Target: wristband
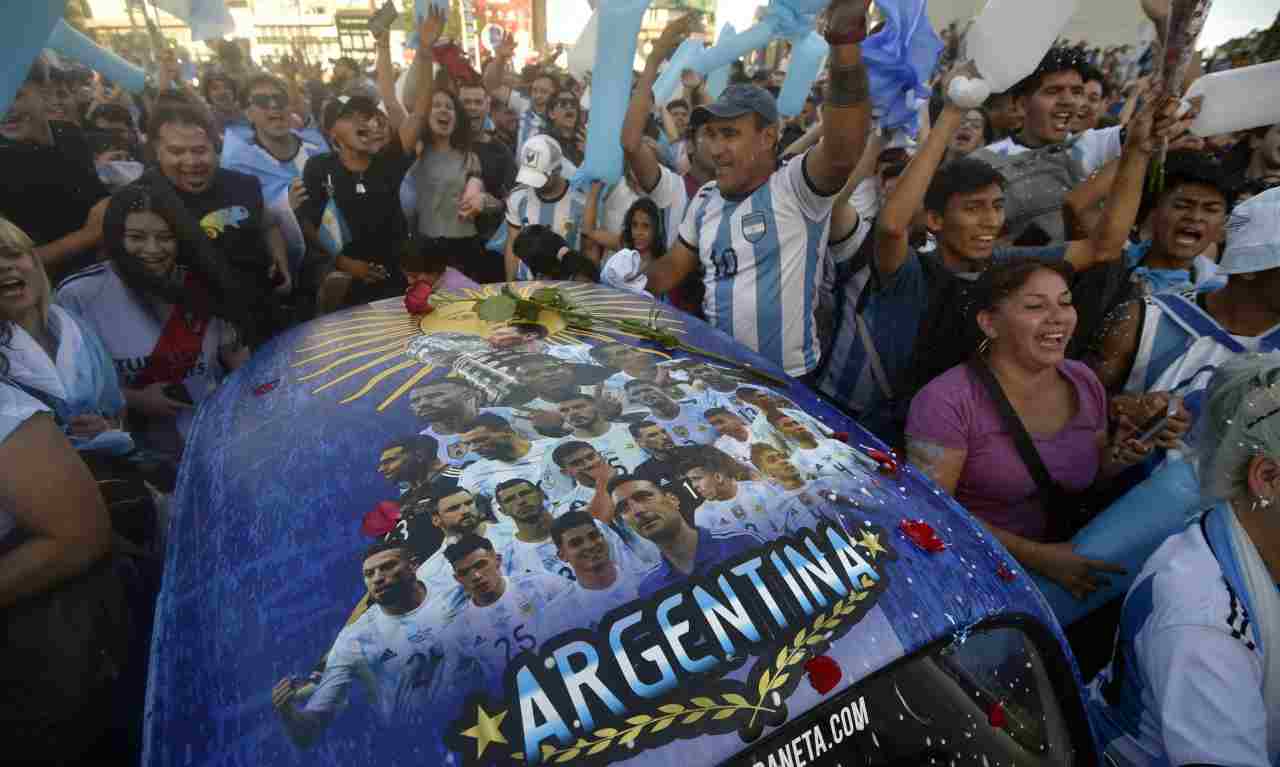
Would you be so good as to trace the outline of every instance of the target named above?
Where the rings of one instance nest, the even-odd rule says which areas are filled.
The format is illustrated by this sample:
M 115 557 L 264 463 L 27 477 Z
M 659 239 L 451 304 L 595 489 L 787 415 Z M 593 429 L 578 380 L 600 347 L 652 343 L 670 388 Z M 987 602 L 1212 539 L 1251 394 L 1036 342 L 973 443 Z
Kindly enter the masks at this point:
M 841 33 L 837 33 L 830 29 L 825 30 L 823 34 L 824 40 L 831 46 L 847 45 L 860 43 L 865 40 L 867 32 L 865 21 L 861 24 L 856 26 L 851 29 Z

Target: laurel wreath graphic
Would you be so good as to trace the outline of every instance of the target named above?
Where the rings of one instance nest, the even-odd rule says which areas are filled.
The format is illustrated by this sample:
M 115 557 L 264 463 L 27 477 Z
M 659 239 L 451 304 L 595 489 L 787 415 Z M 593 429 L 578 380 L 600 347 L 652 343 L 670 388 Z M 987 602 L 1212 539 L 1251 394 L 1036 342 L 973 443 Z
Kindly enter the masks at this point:
M 743 729 L 750 729 L 761 714 L 776 714 L 782 706 L 768 705 L 768 698 L 774 693 L 784 690 L 793 679 L 793 669 L 813 653 L 815 648 L 829 641 L 836 631 L 857 612 L 858 603 L 871 595 L 867 590 L 850 595 L 836 602 L 828 612 L 818 615 L 809 627 L 800 629 L 786 646 L 782 647 L 771 665 L 762 659 L 752 669 L 753 676 L 759 670 L 759 678 L 755 687 L 758 697 L 754 704 L 741 694 L 730 692 L 690 698 L 686 703 L 674 702 L 658 706 L 653 712 L 637 714 L 625 719 L 626 728 L 605 727 L 593 731 L 590 739 L 580 738 L 570 746 L 559 748 L 544 743 L 541 748 L 541 760 L 548 763 L 564 764 L 582 755 L 595 756 L 616 747 L 634 747 L 642 735 L 660 733 L 673 726 L 692 725 L 710 715 L 711 721 L 725 720 L 741 713 L 750 712 L 750 718 Z M 525 758 L 523 753 L 514 753 L 513 757 L 520 760 Z

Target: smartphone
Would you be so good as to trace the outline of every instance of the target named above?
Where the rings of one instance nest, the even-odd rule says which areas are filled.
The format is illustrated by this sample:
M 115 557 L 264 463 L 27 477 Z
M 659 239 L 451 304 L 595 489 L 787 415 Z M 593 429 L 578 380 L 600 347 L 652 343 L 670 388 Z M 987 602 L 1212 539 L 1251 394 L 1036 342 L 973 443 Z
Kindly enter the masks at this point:
M 372 15 L 367 23 L 369 31 L 377 39 L 389 31 L 399 15 L 392 0 L 387 0 L 382 7 Z
M 1169 405 L 1164 413 L 1158 414 L 1148 421 L 1143 427 L 1141 432 L 1136 438 L 1138 442 L 1143 443 L 1149 442 L 1164 429 L 1169 421 L 1177 413 L 1177 399 L 1170 398 Z

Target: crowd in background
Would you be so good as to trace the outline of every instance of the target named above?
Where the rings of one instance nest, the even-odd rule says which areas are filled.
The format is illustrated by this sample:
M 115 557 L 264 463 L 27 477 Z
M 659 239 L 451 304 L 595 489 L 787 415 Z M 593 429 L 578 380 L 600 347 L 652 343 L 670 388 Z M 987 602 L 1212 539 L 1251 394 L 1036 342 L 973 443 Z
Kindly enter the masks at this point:
M 504 280 L 551 279 L 599 282 L 650 295 L 697 315 L 816 389 L 910 459 L 984 523 L 1020 563 L 1083 598 L 1117 568 L 1076 554 L 1068 540 L 1097 510 L 1139 483 L 1169 455 L 1216 448 L 1194 437 L 1214 402 L 1213 369 L 1280 344 L 1280 124 L 1204 139 L 1186 132 L 1193 115 L 1151 78 L 1152 48 L 1059 44 L 1023 82 L 978 104 L 956 99 L 948 83 L 964 70 L 960 31 L 952 28 L 915 136 L 874 127 L 856 34 L 833 38 L 830 60 L 796 116 L 780 116 L 776 102 L 788 68 L 735 68 L 728 88 L 711 98 L 704 77 L 684 71 L 675 97 L 656 105 L 652 89 L 662 67 L 693 28 L 687 16 L 666 28 L 637 74 L 621 136 L 626 172 L 613 184 L 583 174 L 592 88 L 618 86 L 578 79 L 557 68 L 558 50 L 516 72 L 510 39 L 477 71 L 442 34 L 443 15 L 423 18 L 414 64 L 398 72 L 383 36 L 371 71 L 352 59 L 336 59 L 327 74 L 284 63 L 267 72 L 231 55 L 186 81 L 173 51 L 162 51 L 153 85 L 134 95 L 55 55 L 38 58 L 0 125 L 0 460 L 0 608 L 10 613 L 65 584 L 88 589 L 114 539 L 145 553 L 159 545 L 155 534 L 196 406 L 250 355 L 289 327 L 340 308 L 401 296 L 418 283 L 453 291 Z M 48 711 L 87 709 L 85 682 L 42 695 L 25 711 L 0 710 L 55 748 L 75 749 L 58 730 L 37 731 Z M 1256 648 L 1239 642 L 1220 652 L 1237 653 L 1234 683 L 1253 690 Z M 1273 480 L 1252 474 L 1232 491 L 1265 509 Z M 1214 763 L 1192 734 L 1150 746 Z M 1151 695 L 1151 688 L 1116 694 L 1124 679 L 1113 666 L 1097 695 Z M 1176 721 L 1146 708 L 1165 727 L 1201 727 L 1190 703 Z M 1257 764 L 1256 732 L 1240 735 L 1240 764 Z M 23 658 L 1 664 L 0 678 L 25 685 Z M 1150 166 L 1166 144 L 1162 185 L 1151 183 Z M 1120 723 L 1113 738 L 1157 738 Z M 114 666 L 137 668 L 128 648 L 115 652 Z M 94 479 L 129 489 L 100 498 Z M 1165 664 L 1183 649 L 1161 645 Z M 124 584 L 145 593 L 145 574 Z M 1255 457 L 1280 448 L 1263 440 Z

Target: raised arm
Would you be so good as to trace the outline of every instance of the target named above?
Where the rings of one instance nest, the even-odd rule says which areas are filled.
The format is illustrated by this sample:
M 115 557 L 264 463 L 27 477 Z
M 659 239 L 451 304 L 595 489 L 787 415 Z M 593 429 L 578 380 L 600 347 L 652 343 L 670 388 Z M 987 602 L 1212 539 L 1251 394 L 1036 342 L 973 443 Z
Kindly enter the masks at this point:
M 597 228 L 598 212 L 600 199 L 603 195 L 603 182 L 595 180 L 588 191 L 582 222 L 582 234 L 585 239 L 582 250 L 583 254 L 599 265 L 602 257 L 601 247 L 608 247 L 615 250 L 621 247 L 620 236 Z
M 510 90 L 504 84 L 504 76 L 507 66 L 514 55 L 515 49 L 514 38 L 509 32 L 495 50 L 495 57 L 486 67 L 482 76 L 482 84 L 492 98 L 505 104 L 509 102 Z
M 671 56 L 684 39 L 688 38 L 694 18 L 690 13 L 669 23 L 655 42 L 645 67 L 633 92 L 622 130 L 622 145 L 627 162 L 646 192 L 654 190 L 661 178 L 661 167 L 654 151 L 644 141 L 644 129 L 654 103 L 652 88 L 657 78 L 660 65 Z
M 415 103 L 412 112 L 400 127 L 400 136 L 401 144 L 405 152 L 411 154 L 415 152 L 418 140 L 431 108 L 433 92 L 432 61 L 432 48 L 438 40 L 447 20 L 444 10 L 433 4 L 428 9 L 428 13 L 424 17 L 419 30 L 419 47 L 414 66 L 418 68 L 414 90 Z
M 895 188 L 885 201 L 877 219 L 875 258 L 876 268 L 881 277 L 888 277 L 896 273 L 905 263 L 908 257 L 910 228 L 913 217 L 924 201 L 929 185 L 946 152 L 948 143 L 958 129 L 965 110 L 947 102 L 925 142 L 903 172 Z
M 805 156 L 805 172 L 819 193 L 834 194 L 843 186 L 862 153 L 871 127 L 871 110 L 868 75 L 862 57 L 861 42 L 866 32 L 869 0 L 833 0 L 825 12 L 826 36 L 830 44 L 829 77 L 823 115 L 824 132 L 816 147 Z
M 406 111 L 395 93 L 395 79 L 390 54 L 389 31 L 377 38 L 376 43 L 377 50 L 375 68 L 378 89 L 381 98 L 386 107 L 389 121 L 392 128 L 398 135 L 407 117 Z
M 655 259 L 646 272 L 647 282 L 646 289 L 656 296 L 663 295 L 678 285 L 698 266 L 698 256 L 682 241 L 678 239 L 662 258 Z

